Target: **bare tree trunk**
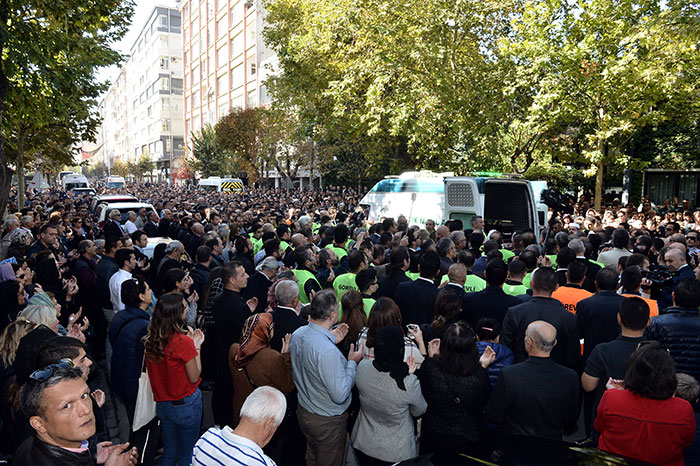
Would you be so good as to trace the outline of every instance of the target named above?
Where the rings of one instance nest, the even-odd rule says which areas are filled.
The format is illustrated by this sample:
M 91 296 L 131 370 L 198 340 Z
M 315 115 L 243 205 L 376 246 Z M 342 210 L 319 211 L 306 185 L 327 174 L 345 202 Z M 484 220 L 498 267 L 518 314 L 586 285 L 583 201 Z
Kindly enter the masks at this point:
M 597 162 L 596 182 L 595 187 L 595 202 L 594 206 L 597 211 L 600 211 L 602 203 L 603 197 L 604 168 L 605 167 L 604 160 L 605 156 L 606 146 L 605 142 L 601 139 L 599 142 L 599 149 L 602 158 Z
M 18 193 L 18 209 L 22 209 L 24 207 L 26 198 L 25 175 L 24 158 L 21 146 L 19 150 L 16 167 L 17 167 Z

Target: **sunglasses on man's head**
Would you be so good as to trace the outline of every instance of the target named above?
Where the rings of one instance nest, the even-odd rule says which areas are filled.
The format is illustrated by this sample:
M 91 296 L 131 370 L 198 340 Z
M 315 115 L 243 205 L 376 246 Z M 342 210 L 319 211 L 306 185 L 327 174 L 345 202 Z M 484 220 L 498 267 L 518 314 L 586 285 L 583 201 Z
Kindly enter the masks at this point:
M 37 370 L 32 373 L 29 377 L 30 379 L 38 382 L 42 382 L 48 379 L 54 374 L 57 369 L 62 368 L 73 368 L 74 366 L 73 361 L 68 358 L 62 358 L 59 363 L 53 364 Z

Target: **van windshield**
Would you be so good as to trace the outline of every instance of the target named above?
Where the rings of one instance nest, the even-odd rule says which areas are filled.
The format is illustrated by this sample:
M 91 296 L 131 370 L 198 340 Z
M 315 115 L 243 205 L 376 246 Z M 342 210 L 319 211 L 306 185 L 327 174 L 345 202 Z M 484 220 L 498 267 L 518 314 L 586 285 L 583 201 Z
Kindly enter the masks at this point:
M 426 179 L 386 179 L 379 182 L 371 189 L 372 192 L 385 193 L 417 192 L 418 193 L 444 193 L 444 181 L 440 178 L 428 178 Z

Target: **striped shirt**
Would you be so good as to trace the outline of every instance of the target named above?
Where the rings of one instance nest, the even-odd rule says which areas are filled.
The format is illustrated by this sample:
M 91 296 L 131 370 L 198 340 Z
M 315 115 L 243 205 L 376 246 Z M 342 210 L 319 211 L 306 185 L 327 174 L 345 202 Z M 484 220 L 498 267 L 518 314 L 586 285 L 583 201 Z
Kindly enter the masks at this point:
M 194 446 L 192 461 L 192 466 L 218 466 L 233 465 L 256 466 L 276 466 L 275 462 L 268 457 L 258 445 L 251 440 L 237 435 L 228 427 L 221 429 L 213 426 L 203 434 Z

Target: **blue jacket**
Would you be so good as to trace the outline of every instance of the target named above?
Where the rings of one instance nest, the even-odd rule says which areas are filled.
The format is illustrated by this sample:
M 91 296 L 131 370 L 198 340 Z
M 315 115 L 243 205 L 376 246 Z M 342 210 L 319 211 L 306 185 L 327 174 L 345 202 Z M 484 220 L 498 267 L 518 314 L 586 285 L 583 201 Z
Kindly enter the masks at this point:
M 109 339 L 113 349 L 111 365 L 111 378 L 113 390 L 127 405 L 135 406 L 138 390 L 138 382 L 143 361 L 144 347 L 141 340 L 146 333 L 150 318 L 149 313 L 137 308 L 128 307 L 121 311 L 117 312 L 109 326 Z
M 498 376 L 502 368 L 513 364 L 514 356 L 512 351 L 503 344 L 478 341 L 477 344 L 477 348 L 479 352 L 479 357 L 483 354 L 487 346 L 491 346 L 496 353 L 496 357 L 492 364 L 491 363 L 487 369 L 491 386 L 494 387 L 498 378 Z

